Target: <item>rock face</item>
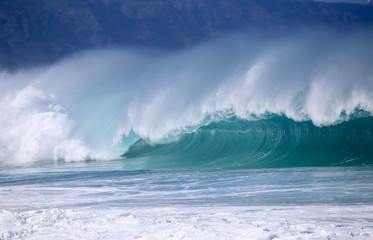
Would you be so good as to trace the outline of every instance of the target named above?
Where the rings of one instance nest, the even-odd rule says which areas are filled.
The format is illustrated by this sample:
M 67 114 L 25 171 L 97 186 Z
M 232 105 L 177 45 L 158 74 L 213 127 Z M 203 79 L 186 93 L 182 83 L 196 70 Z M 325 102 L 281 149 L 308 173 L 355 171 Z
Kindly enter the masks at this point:
M 234 31 L 245 31 L 250 34 L 279 34 L 297 27 L 319 25 L 325 25 L 344 30 L 359 28 L 366 26 L 373 26 L 373 6 L 342 3 L 323 3 L 306 0 L 180 0 L 32 0 L 28 1 L 20 0 L 1 0 L 0 5 L 0 68 L 11 68 L 24 67 L 46 63 L 57 59 L 75 51 L 100 47 L 121 46 L 150 46 L 170 49 L 191 46 L 201 41 L 211 38 L 215 38 Z

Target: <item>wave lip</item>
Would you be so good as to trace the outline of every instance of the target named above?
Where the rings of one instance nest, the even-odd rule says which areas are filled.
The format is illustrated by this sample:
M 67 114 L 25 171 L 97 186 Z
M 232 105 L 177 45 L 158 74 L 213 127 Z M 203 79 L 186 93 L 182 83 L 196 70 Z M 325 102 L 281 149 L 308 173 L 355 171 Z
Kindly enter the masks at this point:
M 310 121 L 298 122 L 283 116 L 275 116 L 271 118 L 253 121 L 232 118 L 214 122 L 200 128 L 195 132 L 186 134 L 177 141 L 170 143 L 152 145 L 141 139 L 134 143 L 124 155 L 127 166 L 135 167 L 138 163 L 151 169 L 184 168 L 192 169 L 231 168 L 237 169 L 246 168 L 298 167 L 347 166 L 373 164 L 373 117 L 362 117 L 328 126 L 316 126 Z

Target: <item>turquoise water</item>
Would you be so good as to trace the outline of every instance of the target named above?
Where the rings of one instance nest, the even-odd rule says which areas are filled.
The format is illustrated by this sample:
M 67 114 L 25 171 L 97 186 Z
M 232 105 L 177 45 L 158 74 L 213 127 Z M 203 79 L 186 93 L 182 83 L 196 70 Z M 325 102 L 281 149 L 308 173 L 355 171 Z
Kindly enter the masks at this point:
M 189 206 L 262 206 L 311 205 L 361 205 L 373 203 L 373 182 L 372 167 L 352 167 L 261 169 L 201 171 L 125 171 L 125 160 L 113 163 L 86 163 L 79 166 L 62 164 L 52 168 L 43 166 L 6 169 L 1 170 L 0 177 L 2 195 L 0 204 L 2 209 L 24 210 L 48 208 L 101 207 L 99 208 L 114 207 Z
M 130 168 L 147 169 L 228 169 L 263 168 L 288 167 L 347 166 L 369 165 L 373 164 L 373 117 L 362 117 L 339 123 L 334 125 L 317 127 L 310 121 L 297 122 L 288 118 L 279 116 L 255 121 L 242 120 L 235 118 L 226 119 L 218 122 L 214 122 L 200 128 L 194 132 L 183 136 L 177 141 L 165 144 L 151 145 L 140 139 L 130 147 L 128 152 L 123 155 L 126 159 L 126 166 Z

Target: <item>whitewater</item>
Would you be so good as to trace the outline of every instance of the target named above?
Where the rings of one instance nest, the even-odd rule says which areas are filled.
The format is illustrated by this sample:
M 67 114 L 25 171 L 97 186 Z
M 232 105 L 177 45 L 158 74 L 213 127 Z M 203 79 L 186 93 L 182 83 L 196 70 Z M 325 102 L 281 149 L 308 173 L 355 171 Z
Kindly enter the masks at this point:
M 60 164 L 53 166 L 40 165 L 31 167 L 14 168 L 0 171 L 0 207 L 0 239 L 199 239 L 371 239 L 373 235 L 373 186 L 372 168 L 351 167 L 325 168 L 303 168 L 209 171 L 127 171 L 119 161 L 107 162 Z
M 373 59 L 372 32 L 364 29 L 348 34 L 323 28 L 316 28 L 270 39 L 237 34 L 214 40 L 186 49 L 172 51 L 146 48 L 113 48 L 80 52 L 49 65 L 14 71 L 1 71 L 0 79 L 0 239 L 296 239 L 370 239 L 373 235 L 373 116 Z

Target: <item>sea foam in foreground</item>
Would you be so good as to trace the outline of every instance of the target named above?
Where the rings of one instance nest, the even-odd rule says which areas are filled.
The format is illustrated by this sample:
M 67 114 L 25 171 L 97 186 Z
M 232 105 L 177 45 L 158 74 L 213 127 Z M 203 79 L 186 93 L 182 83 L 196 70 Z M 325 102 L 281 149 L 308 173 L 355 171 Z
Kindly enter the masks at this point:
M 0 239 L 200 239 L 371 239 L 373 235 L 373 180 L 371 167 L 316 168 L 294 168 L 284 169 L 197 171 L 125 171 L 119 162 L 100 163 L 62 164 L 53 167 L 52 172 L 50 166 L 14 168 L 10 171 L 1 170 L 0 175 L 1 184 L 0 191 Z

